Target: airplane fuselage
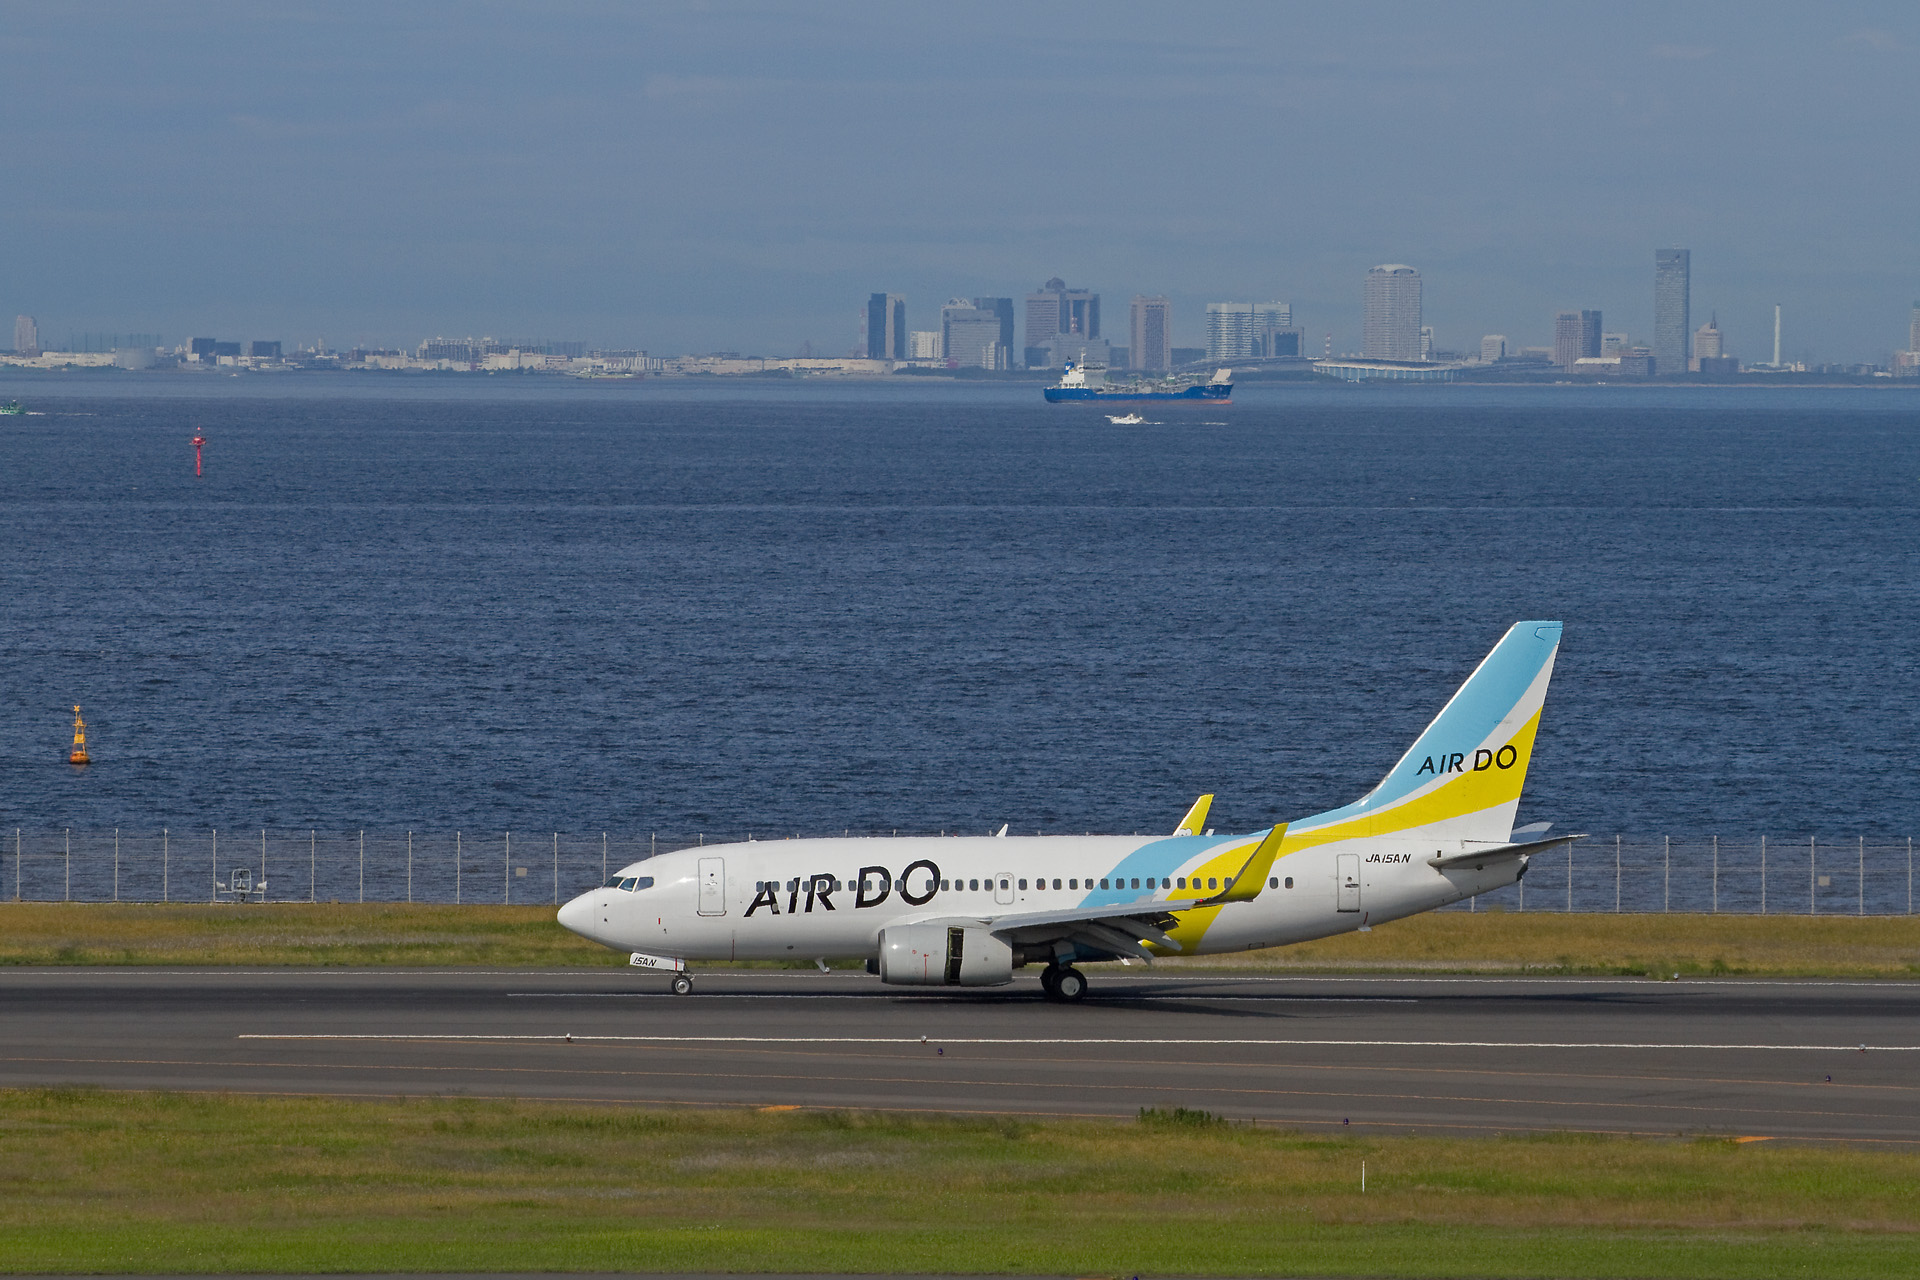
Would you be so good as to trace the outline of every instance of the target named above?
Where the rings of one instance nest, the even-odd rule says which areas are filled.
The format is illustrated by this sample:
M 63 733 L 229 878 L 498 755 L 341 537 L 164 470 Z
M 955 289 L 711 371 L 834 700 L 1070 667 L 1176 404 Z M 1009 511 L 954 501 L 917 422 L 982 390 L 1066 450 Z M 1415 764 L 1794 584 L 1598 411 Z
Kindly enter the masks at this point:
M 609 947 L 689 960 L 755 960 L 877 956 L 881 929 L 922 920 L 989 920 L 1011 915 L 1139 902 L 1152 879 L 1159 901 L 1191 900 L 1186 885 L 1204 874 L 1215 853 L 1259 839 L 1257 834 L 1228 837 L 1005 837 L 835 838 L 757 841 L 684 850 L 635 862 L 567 907 L 566 926 Z M 1515 882 L 1523 863 L 1515 859 L 1436 870 L 1426 860 L 1471 846 L 1417 835 L 1355 838 L 1283 854 L 1274 863 L 1266 886 L 1254 900 L 1176 911 L 1178 951 L 1150 943 L 1157 955 L 1200 955 L 1281 945 L 1330 936 L 1438 907 Z M 647 888 L 621 889 L 644 878 Z

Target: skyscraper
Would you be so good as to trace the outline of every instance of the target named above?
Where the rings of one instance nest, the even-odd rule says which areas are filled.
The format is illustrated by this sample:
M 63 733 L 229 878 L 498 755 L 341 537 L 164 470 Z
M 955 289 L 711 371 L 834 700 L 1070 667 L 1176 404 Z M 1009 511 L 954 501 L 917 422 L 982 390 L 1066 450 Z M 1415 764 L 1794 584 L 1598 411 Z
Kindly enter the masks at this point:
M 866 358 L 881 360 L 903 360 L 908 358 L 908 342 L 903 296 L 883 293 L 870 294 L 867 312 L 867 339 Z
M 1015 312 L 1013 299 L 1005 297 L 974 297 L 971 302 L 975 308 L 991 312 L 998 318 L 1000 326 L 999 342 L 1009 354 L 1009 360 L 1014 349 L 1015 337 Z
M 13 347 L 16 354 L 23 356 L 37 356 L 41 354 L 38 336 L 37 323 L 33 317 L 26 315 L 18 315 L 15 322 Z
M 1292 329 L 1290 303 L 1277 302 L 1241 303 L 1207 303 L 1208 360 L 1240 360 L 1299 354 L 1297 332 Z
M 1403 264 L 1385 264 L 1371 269 L 1367 274 L 1364 301 L 1364 355 L 1370 358 L 1416 362 L 1421 358 L 1422 284 L 1420 273 L 1413 267 Z
M 942 310 L 942 344 L 944 356 L 951 367 L 968 368 L 1005 369 L 1008 363 L 1008 351 L 1001 343 L 1001 321 L 995 311 L 977 306 L 977 300 L 954 298 Z
M 1555 364 L 1570 369 L 1579 358 L 1598 357 L 1602 355 L 1602 312 L 1598 310 L 1562 311 L 1555 318 Z
M 1920 301 L 1916 301 L 1913 306 L 1910 323 L 1908 350 L 1914 352 L 1920 352 Z
M 1062 278 L 1050 278 L 1038 291 L 1026 297 L 1025 363 L 1030 367 L 1042 367 L 1055 362 L 1052 348 L 1058 346 L 1064 351 L 1069 344 L 1057 342 L 1062 337 L 1085 339 L 1097 338 L 1100 332 L 1099 295 L 1087 290 L 1068 290 Z
M 1662 375 L 1685 373 L 1689 368 L 1691 323 L 1690 318 L 1690 250 L 1676 249 L 1656 250 L 1654 338 L 1655 373 Z
M 1132 368 L 1147 371 L 1169 371 L 1172 365 L 1171 354 L 1170 302 L 1166 296 L 1135 295 L 1131 305 L 1131 329 L 1129 362 Z

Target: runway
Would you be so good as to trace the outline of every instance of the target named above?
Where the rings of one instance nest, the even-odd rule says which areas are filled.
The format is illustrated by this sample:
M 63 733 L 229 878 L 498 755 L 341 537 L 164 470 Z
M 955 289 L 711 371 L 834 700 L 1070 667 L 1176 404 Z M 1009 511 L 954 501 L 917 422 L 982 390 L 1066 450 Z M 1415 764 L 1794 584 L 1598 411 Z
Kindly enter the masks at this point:
M 1920 983 L 1215 976 L 1111 968 L 1092 971 L 1092 995 L 1077 1007 L 1045 1003 L 1032 976 L 989 991 L 900 990 L 856 972 L 704 971 L 691 997 L 671 996 L 661 975 L 612 970 L 534 972 L 60 969 L 0 971 L 0 1086 L 95 1084 L 103 1087 L 380 1097 L 444 1094 L 667 1106 L 807 1107 L 1025 1116 L 1132 1116 L 1142 1107 L 1187 1107 L 1288 1128 L 1471 1134 L 1564 1130 L 1920 1145 Z

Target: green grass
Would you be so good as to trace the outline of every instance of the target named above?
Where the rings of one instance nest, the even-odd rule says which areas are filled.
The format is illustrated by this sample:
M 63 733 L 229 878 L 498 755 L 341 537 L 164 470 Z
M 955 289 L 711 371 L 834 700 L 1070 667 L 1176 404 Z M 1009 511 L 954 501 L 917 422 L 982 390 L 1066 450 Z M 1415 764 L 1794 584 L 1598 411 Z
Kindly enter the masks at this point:
M 1920 1273 L 1920 1153 L 1700 1140 L 1314 1137 L 1153 1113 L 1138 1123 L 1020 1122 L 797 1112 L 652 1112 L 616 1107 L 443 1099 L 391 1101 L 58 1091 L 0 1091 L 0 1272 L 628 1271 L 971 1272 L 1254 1275 L 1872 1277 Z
M 1172 966 L 1306 972 L 1390 971 L 1920 978 L 1920 917 L 1853 917 L 1464 913 L 1425 914 L 1359 933 L 1278 949 L 1164 962 Z M 0 964 L 453 966 L 514 968 L 620 966 L 625 957 L 569 933 L 556 924 L 550 906 L 473 906 L 380 904 L 158 905 L 0 903 Z

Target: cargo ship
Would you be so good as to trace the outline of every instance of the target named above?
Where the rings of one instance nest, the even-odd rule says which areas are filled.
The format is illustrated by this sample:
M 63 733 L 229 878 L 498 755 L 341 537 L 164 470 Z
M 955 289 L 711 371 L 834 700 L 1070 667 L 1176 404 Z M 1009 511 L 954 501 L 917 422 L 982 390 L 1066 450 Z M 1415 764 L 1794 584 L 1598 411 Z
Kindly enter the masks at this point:
M 1205 383 L 1193 377 L 1171 376 L 1160 379 L 1134 378 L 1124 382 L 1107 384 L 1105 366 L 1068 363 L 1059 383 L 1044 390 L 1047 402 L 1196 401 L 1218 404 L 1229 403 L 1232 389 L 1231 368 L 1220 368 Z

